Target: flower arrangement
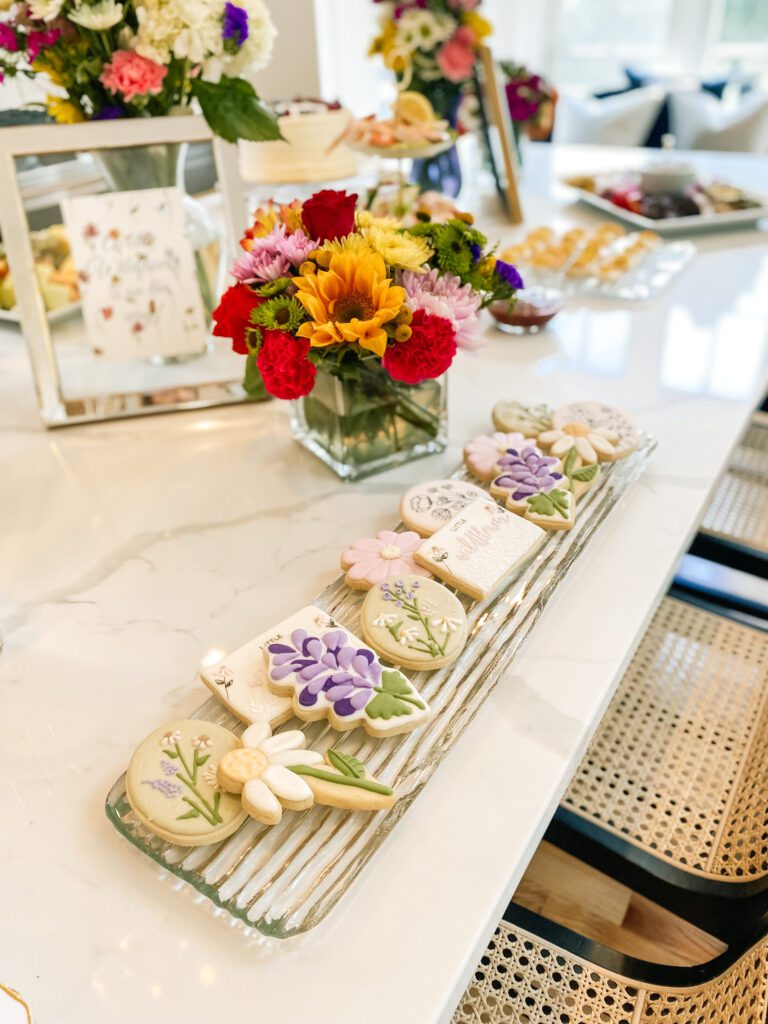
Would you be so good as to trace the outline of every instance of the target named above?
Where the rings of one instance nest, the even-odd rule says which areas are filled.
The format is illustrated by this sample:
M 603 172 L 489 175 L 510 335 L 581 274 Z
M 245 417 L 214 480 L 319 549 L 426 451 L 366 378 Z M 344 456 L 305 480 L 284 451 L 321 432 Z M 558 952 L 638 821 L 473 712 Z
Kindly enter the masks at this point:
M 232 340 L 234 351 L 247 357 L 245 387 L 256 396 L 262 390 L 279 399 L 299 399 L 312 393 L 319 370 L 363 389 L 380 389 L 406 397 L 409 388 L 439 377 L 450 367 L 458 348 L 476 348 L 480 309 L 497 299 L 511 299 L 522 282 L 516 269 L 487 252 L 487 240 L 464 214 L 441 223 L 421 222 L 408 227 L 356 208 L 357 195 L 323 189 L 304 202 L 260 208 L 241 242 L 243 252 L 232 268 L 236 282 L 226 291 L 214 313 L 215 335 Z
M 557 92 L 552 85 L 540 76 L 529 71 L 525 66 L 502 61 L 500 66 L 507 80 L 505 88 L 511 119 L 516 125 L 524 124 L 536 134 L 536 128 L 545 129 L 545 136 L 551 131 L 554 105 L 557 99 Z
M 261 104 L 251 84 L 242 77 L 268 64 L 276 32 L 264 0 L 209 0 L 32 0 L 28 2 L 0 1 L 0 77 L 46 75 L 57 89 L 47 98 L 47 111 L 55 120 L 64 123 L 132 117 L 165 115 L 196 100 L 212 130 L 227 140 L 267 140 L 281 137 L 275 117 Z
M 459 102 L 473 75 L 477 47 L 492 30 L 491 25 L 478 11 L 480 0 L 409 0 L 402 2 L 387 0 L 373 0 L 382 4 L 381 31 L 371 44 L 370 55 L 381 55 L 386 66 L 396 74 L 400 88 L 420 92 L 428 97 L 439 114 L 455 124 Z

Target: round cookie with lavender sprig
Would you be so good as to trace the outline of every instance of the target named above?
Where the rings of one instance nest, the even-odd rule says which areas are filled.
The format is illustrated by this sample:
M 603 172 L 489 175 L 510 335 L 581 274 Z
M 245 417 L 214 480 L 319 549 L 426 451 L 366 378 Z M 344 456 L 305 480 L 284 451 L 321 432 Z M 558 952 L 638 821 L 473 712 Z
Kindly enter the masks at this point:
M 527 437 L 535 437 L 552 426 L 551 410 L 547 405 L 541 404 L 528 405 L 515 401 L 499 401 L 492 409 L 492 418 L 495 428 L 500 431 L 522 433 Z
M 509 510 L 548 530 L 569 530 L 575 523 L 575 498 L 569 487 L 568 478 L 561 472 L 562 466 L 558 459 L 545 455 L 536 446 L 530 446 L 520 451 L 512 449 L 503 456 L 499 463 L 500 473 L 491 483 L 491 494 L 495 497 L 504 499 Z
M 410 575 L 383 582 L 370 590 L 362 604 L 360 615 L 361 629 L 364 640 L 385 660 L 412 670 L 433 670 L 453 663 L 464 648 L 467 636 L 467 617 L 460 600 L 443 585 L 433 580 Z
M 385 530 L 378 533 L 375 538 L 367 538 L 356 541 L 345 550 L 341 557 L 341 568 L 346 570 L 345 583 L 352 588 L 367 590 L 395 576 L 401 576 L 405 574 L 429 577 L 430 573 L 415 562 L 412 554 L 421 542 L 421 536 L 412 530 L 399 533 Z
M 474 438 L 466 444 L 463 455 L 465 464 L 471 473 L 477 478 L 484 481 L 491 481 L 497 474 L 497 465 L 500 457 L 509 449 L 520 449 L 529 444 L 535 443 L 535 439 L 520 432 L 496 432 L 491 435 L 481 435 Z
M 479 499 L 487 500 L 487 492 L 477 485 L 461 480 L 448 479 L 430 481 L 410 487 L 401 500 L 400 509 L 401 517 L 406 526 L 418 533 L 423 537 L 429 537 L 463 511 L 473 502 Z

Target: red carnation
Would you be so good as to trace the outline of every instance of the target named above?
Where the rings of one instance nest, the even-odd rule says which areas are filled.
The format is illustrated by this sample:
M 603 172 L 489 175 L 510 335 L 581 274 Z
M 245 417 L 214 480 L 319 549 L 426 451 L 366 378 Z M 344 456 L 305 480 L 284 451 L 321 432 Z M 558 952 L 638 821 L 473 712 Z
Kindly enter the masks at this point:
M 294 337 L 281 331 L 270 330 L 264 332 L 264 342 L 257 358 L 257 364 L 267 390 L 273 396 L 280 399 L 295 399 L 309 394 L 315 385 L 316 369 L 307 357 L 310 346 L 309 340 Z
M 321 242 L 345 236 L 353 232 L 355 228 L 355 205 L 358 198 L 357 194 L 348 195 L 345 191 L 321 190 L 315 194 L 302 205 L 302 219 L 309 237 Z
M 243 283 L 237 283 L 229 288 L 223 295 L 218 306 L 212 314 L 216 324 L 212 332 L 214 336 L 232 339 L 233 349 L 238 354 L 247 355 L 249 351 L 246 341 L 246 331 L 250 324 L 251 311 L 265 300 Z
M 382 365 L 393 379 L 409 384 L 418 384 L 425 380 L 436 378 L 443 374 L 451 364 L 456 353 L 457 347 L 455 330 L 448 319 L 428 313 L 425 309 L 415 310 L 410 326 L 413 334 L 406 342 L 397 342 L 388 348 L 382 359 Z

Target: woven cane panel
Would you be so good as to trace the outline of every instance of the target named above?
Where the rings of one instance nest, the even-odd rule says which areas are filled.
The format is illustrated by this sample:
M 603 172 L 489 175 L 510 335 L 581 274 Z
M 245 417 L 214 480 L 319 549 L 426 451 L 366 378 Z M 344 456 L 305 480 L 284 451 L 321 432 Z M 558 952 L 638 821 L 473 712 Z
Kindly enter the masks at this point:
M 628 979 L 610 973 L 503 921 L 496 930 L 451 1020 L 453 1024 L 636 1024 L 764 1024 L 768 1007 L 768 974 L 765 963 L 765 942 L 748 953 L 718 979 L 695 987 L 678 991 L 636 986 Z
M 707 510 L 702 525 L 702 532 L 755 549 L 768 555 L 768 483 L 763 479 L 735 469 L 727 472 L 721 481 Z
M 570 1024 L 633 1024 L 638 1000 L 638 989 L 553 946 L 545 944 L 532 935 L 502 921 L 496 930 L 454 1015 L 452 1024 L 541 1024 L 548 1022 Z
M 766 764 L 768 760 L 768 725 L 763 711 L 768 670 L 768 636 L 672 598 L 664 598 L 632 661 L 563 800 L 564 806 L 663 859 L 705 876 L 736 880 L 768 872 L 765 835 L 768 828 Z
M 749 426 L 735 452 L 731 464 L 731 468 L 740 469 L 768 480 L 768 416 L 759 421 L 755 420 Z

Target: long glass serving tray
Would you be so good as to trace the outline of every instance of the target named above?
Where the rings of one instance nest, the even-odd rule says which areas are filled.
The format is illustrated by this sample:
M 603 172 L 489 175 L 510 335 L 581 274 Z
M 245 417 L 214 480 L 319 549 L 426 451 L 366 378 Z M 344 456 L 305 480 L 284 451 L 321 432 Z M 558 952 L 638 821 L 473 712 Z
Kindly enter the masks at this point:
M 270 936 L 285 937 L 311 929 L 326 916 L 411 805 L 510 664 L 540 616 L 551 594 L 592 540 L 633 481 L 639 477 L 656 443 L 646 435 L 637 451 L 624 460 L 604 466 L 599 482 L 579 500 L 576 525 L 568 532 L 553 532 L 538 552 L 492 599 L 477 603 L 461 596 L 469 619 L 468 643 L 455 664 L 435 672 L 408 673 L 433 710 L 433 717 L 422 729 L 386 740 L 370 739 L 361 728 L 339 735 L 324 722 L 306 723 L 293 719 L 280 728 L 303 728 L 311 748 L 322 750 L 332 746 L 359 757 L 380 781 L 397 789 L 399 799 L 389 811 L 355 814 L 319 805 L 301 813 L 286 813 L 278 826 L 266 827 L 250 819 L 233 835 L 221 843 L 191 849 L 169 844 L 146 829 L 135 817 L 126 798 L 124 773 L 114 784 L 106 800 L 106 814 L 117 829 L 139 849 L 244 924 Z M 359 610 L 365 593 L 347 588 L 341 575 L 313 601 L 359 635 Z M 212 696 L 191 717 L 220 724 L 239 734 L 244 727 Z M 472 479 L 462 468 L 453 477 Z M 297 595 L 297 607 L 307 603 L 305 596 Z

